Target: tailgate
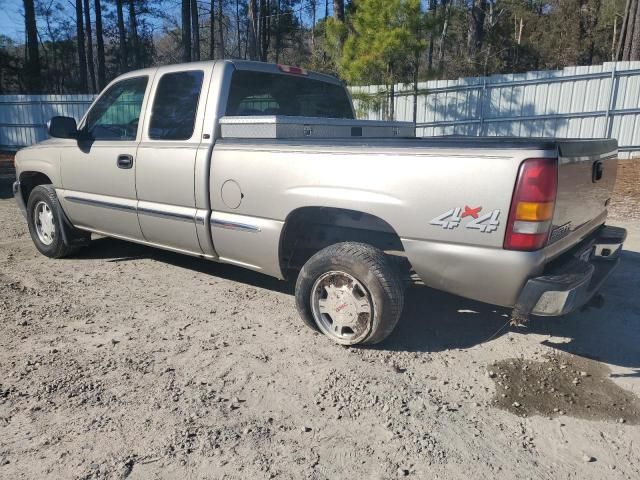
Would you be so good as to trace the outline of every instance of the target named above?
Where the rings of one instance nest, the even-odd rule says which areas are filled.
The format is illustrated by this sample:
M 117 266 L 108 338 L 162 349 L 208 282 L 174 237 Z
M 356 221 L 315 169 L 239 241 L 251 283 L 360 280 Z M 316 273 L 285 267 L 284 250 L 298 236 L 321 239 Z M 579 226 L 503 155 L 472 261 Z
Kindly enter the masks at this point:
M 553 226 L 549 239 L 549 244 L 563 240 L 570 244 L 578 241 L 605 221 L 607 206 L 612 195 L 617 173 L 617 140 L 568 140 L 558 142 L 558 187 L 556 203 L 553 219 Z

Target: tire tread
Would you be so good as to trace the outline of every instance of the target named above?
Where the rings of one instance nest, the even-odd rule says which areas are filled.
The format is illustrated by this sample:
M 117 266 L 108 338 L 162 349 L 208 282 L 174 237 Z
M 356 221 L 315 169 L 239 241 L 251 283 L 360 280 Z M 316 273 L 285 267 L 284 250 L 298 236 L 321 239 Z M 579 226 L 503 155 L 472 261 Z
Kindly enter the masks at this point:
M 400 317 L 404 303 L 404 286 L 396 267 L 384 252 L 366 243 L 352 242 L 343 242 L 328 246 L 311 257 L 301 272 L 297 284 L 296 293 L 301 283 L 301 279 L 306 279 L 305 267 L 310 264 L 327 259 L 329 260 L 342 257 L 348 257 L 364 265 L 371 274 L 376 278 L 383 290 L 387 307 L 386 314 L 380 318 L 379 324 L 373 326 L 371 334 L 361 344 L 373 344 L 381 342 L 393 331 Z M 308 300 L 297 297 L 298 309 L 306 324 L 316 328 L 314 319 L 308 318 L 309 312 L 304 308 L 300 308 L 300 303 Z

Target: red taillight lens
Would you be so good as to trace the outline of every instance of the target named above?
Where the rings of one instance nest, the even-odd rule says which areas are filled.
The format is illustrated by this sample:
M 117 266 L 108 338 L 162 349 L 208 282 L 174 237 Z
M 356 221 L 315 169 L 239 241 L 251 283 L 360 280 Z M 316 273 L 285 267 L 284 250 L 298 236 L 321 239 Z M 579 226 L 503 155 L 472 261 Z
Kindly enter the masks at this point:
M 527 251 L 537 250 L 543 247 L 546 243 L 551 225 L 557 192 L 557 180 L 558 174 L 557 159 L 553 158 L 527 159 L 521 164 L 513 196 L 504 243 L 504 249 Z
M 555 201 L 557 186 L 557 159 L 539 158 L 541 159 L 528 159 L 521 165 L 519 174 L 518 183 L 516 187 L 515 196 L 519 201 L 534 202 L 551 202 Z

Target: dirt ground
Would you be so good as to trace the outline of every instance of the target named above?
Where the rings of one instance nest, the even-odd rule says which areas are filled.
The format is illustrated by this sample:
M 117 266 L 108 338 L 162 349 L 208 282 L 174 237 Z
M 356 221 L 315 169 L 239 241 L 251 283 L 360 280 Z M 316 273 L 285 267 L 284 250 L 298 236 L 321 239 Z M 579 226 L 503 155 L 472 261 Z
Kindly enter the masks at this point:
M 618 166 L 617 179 L 611 205 L 612 214 L 618 218 L 630 220 L 640 220 L 640 208 L 637 207 L 640 205 L 640 158 L 632 160 L 619 161 Z
M 389 339 L 375 348 L 343 348 L 304 327 L 296 314 L 291 285 L 251 272 L 110 239 L 98 239 L 72 259 L 50 260 L 37 253 L 10 193 L 11 172 L 0 165 L 0 479 L 66 478 L 91 479 L 115 478 L 348 479 L 428 478 L 581 479 L 640 479 L 640 222 L 628 212 L 638 210 L 638 178 L 617 189 L 612 222 L 631 230 L 622 264 L 602 289 L 605 304 L 558 319 L 533 319 L 526 328 L 508 327 L 508 311 L 423 288 L 411 288 L 399 327 Z

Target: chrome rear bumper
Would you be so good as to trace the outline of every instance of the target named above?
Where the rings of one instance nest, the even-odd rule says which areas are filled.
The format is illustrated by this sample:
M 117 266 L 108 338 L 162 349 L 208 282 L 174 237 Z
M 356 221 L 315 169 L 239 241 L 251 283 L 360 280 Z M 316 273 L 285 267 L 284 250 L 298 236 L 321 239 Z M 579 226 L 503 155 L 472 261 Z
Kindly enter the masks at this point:
M 627 232 L 623 228 L 604 226 L 591 237 L 557 261 L 549 265 L 545 270 L 545 275 L 529 279 L 522 290 L 515 308 L 516 312 L 526 315 L 530 314 L 542 316 L 559 316 L 567 314 L 586 304 L 598 290 L 620 261 L 620 254 Z

